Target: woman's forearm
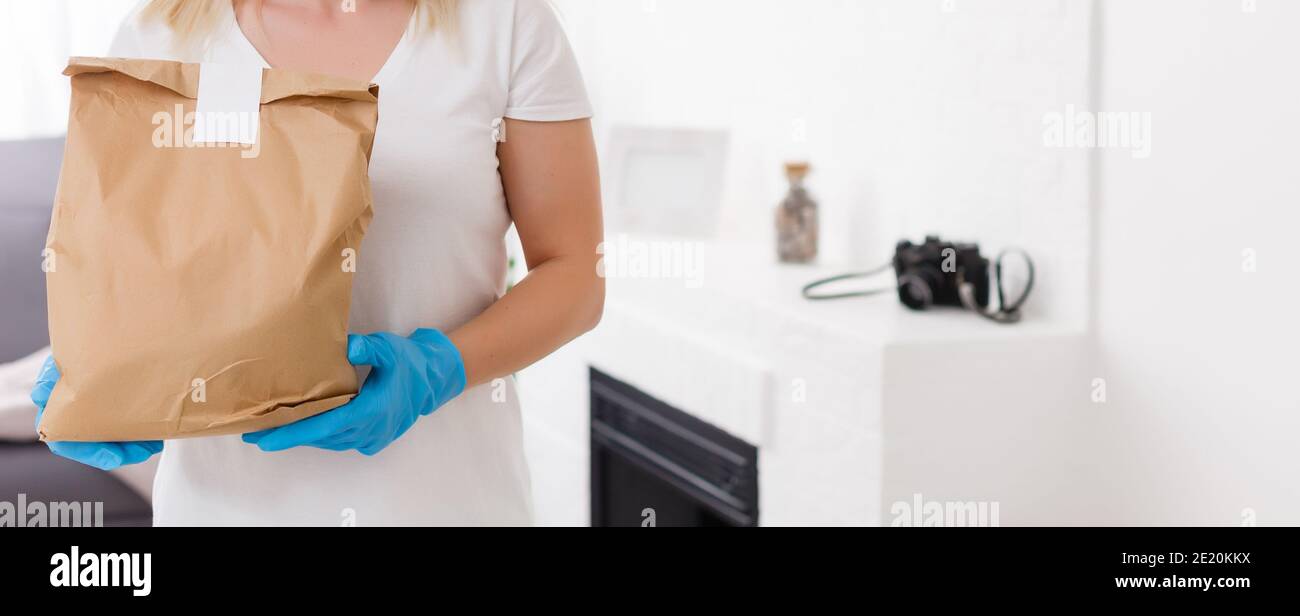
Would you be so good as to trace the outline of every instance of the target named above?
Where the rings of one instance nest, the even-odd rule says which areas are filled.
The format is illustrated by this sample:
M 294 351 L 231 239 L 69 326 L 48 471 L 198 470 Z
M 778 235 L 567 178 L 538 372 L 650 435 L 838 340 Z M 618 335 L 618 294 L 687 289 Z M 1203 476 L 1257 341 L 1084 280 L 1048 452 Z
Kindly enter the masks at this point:
M 511 216 L 519 235 L 529 272 L 522 281 L 480 315 L 448 335 L 462 354 L 468 386 L 486 383 L 530 365 L 595 326 L 603 310 L 605 283 L 597 274 L 598 250 L 603 234 L 598 167 L 590 121 L 532 122 L 506 119 L 507 141 L 499 145 L 500 172 Z
M 597 275 L 595 247 L 590 258 L 571 256 L 554 257 L 533 268 L 523 280 L 482 314 L 450 333 L 449 337 L 460 351 L 464 362 L 468 387 L 489 382 L 517 371 L 539 360 L 570 341 L 593 328 L 599 322 L 604 302 L 604 280 Z

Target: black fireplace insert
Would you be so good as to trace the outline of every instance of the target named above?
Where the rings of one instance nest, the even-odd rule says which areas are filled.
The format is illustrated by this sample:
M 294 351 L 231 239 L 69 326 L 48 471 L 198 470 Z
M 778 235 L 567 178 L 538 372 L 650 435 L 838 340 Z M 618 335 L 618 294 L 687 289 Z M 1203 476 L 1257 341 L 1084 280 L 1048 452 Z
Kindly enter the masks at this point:
M 593 368 L 590 372 L 591 422 L 591 522 L 593 526 L 757 526 L 758 518 L 757 448 L 722 430 Z

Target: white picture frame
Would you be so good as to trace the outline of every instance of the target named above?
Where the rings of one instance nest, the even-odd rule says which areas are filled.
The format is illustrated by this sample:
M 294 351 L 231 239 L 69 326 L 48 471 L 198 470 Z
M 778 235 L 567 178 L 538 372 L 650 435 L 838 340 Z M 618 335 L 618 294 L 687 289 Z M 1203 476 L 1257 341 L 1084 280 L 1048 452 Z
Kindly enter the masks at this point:
M 716 237 L 726 175 L 726 159 L 730 133 L 724 130 L 616 126 L 611 129 L 606 159 L 604 201 L 607 230 L 612 233 L 624 233 L 705 238 Z

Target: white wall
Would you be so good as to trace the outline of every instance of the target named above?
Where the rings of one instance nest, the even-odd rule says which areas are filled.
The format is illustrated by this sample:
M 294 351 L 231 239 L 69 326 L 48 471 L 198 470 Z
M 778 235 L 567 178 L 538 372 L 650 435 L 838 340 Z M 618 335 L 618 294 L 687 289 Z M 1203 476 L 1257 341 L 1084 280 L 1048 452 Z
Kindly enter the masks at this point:
M 0 0 L 0 22 L 6 26 L 0 40 L 0 82 L 21 95 L 0 97 L 0 139 L 16 139 L 60 135 L 66 131 L 69 90 L 68 79 L 61 74 L 70 55 L 105 56 L 118 24 L 138 0 L 44 0 L 40 2 L 25 0 Z
M 1112 490 L 1105 503 L 1114 522 L 1238 524 L 1244 508 L 1253 508 L 1260 522 L 1300 523 L 1300 446 L 1300 393 L 1295 378 L 1299 340 L 1296 234 L 1300 229 L 1300 158 L 1294 148 L 1300 137 L 1300 82 L 1293 77 L 1300 52 L 1300 3 L 1281 0 L 1201 0 L 1108 0 L 1102 3 L 1102 109 L 1152 112 L 1152 157 L 1141 161 L 1111 150 L 1100 153 L 1097 375 L 1107 379 L 1108 403 L 1094 406 L 1099 482 Z M 1243 272 L 1244 250 L 1256 251 L 1257 272 Z
M 824 262 L 862 267 L 886 261 L 897 239 L 934 231 L 996 247 L 1017 243 L 1032 252 L 1043 273 L 1039 295 L 1030 309 L 1039 316 L 1082 325 L 1086 314 L 1089 157 L 1085 151 L 1042 148 L 1042 114 L 1088 103 L 1091 0 L 559 0 L 597 109 L 598 142 L 618 124 L 729 129 L 732 137 L 722 223 L 724 239 L 771 243 L 773 210 L 786 189 L 780 164 L 787 159 L 809 158 L 815 170 L 809 182 L 823 209 Z
M 772 211 L 785 190 L 780 163 L 789 158 L 810 158 L 815 168 L 810 187 L 823 206 L 824 263 L 862 267 L 888 259 L 896 239 L 935 231 L 995 248 L 1013 243 L 1029 249 L 1039 266 L 1040 280 L 1029 315 L 1081 332 L 1087 322 L 1091 159 L 1088 151 L 1044 148 L 1043 114 L 1091 103 L 1092 0 L 559 0 L 593 98 L 598 144 L 618 125 L 728 129 L 733 133 L 720 232 L 724 240 L 771 244 Z M 1072 436 L 1084 409 L 1066 389 L 1083 357 L 1076 347 L 1047 349 L 1027 343 L 977 345 L 894 354 L 906 373 L 888 370 L 887 427 L 901 437 L 885 446 L 885 502 L 921 491 L 931 497 L 1003 501 L 1006 523 L 1065 522 L 1080 518 L 1077 484 Z M 539 522 L 585 522 L 586 454 L 583 388 L 582 358 L 621 351 L 599 330 L 521 376 Z M 806 521 L 879 520 L 879 463 L 863 465 L 860 505 Z M 968 360 L 976 363 L 988 386 L 975 392 L 933 387 L 935 380 L 957 372 L 969 379 Z M 1032 374 L 1005 370 L 1033 356 L 1040 360 Z M 843 484 L 809 482 L 804 492 L 841 490 Z M 989 348 L 1016 355 L 994 362 L 978 360 Z M 772 503 L 766 511 L 799 510 L 808 503 Z M 861 408 L 879 410 L 879 400 L 863 398 Z M 936 431 L 930 420 L 964 428 Z M 1020 404 L 1009 409 L 1003 403 L 1008 391 Z M 881 456 L 876 449 L 858 447 L 857 454 Z M 610 311 L 620 304 L 613 284 Z M 995 327 L 971 318 L 971 328 Z
M 971 497 L 1006 500 L 1007 523 L 1238 524 L 1249 509 L 1260 523 L 1300 523 L 1300 447 L 1300 391 L 1291 383 L 1300 331 L 1292 315 L 1300 299 L 1293 246 L 1300 223 L 1296 142 L 1300 135 L 1300 84 L 1289 77 L 1300 54 L 1300 4 L 1281 0 L 953 0 L 802 1 L 560 0 L 590 84 L 602 134 L 615 124 L 728 128 L 734 133 L 724 206 L 724 237 L 767 238 L 771 209 L 784 189 L 778 168 L 784 158 L 809 156 L 816 170 L 811 187 L 824 206 L 827 261 L 867 264 L 885 256 L 894 238 L 934 229 L 990 242 L 1026 244 L 1042 266 L 1034 317 L 1092 326 L 1094 354 L 1081 362 L 1064 356 L 1017 393 L 1012 380 L 976 393 L 980 413 L 996 412 L 1004 390 L 1010 417 L 1048 422 L 1050 447 L 1027 441 L 1016 446 L 1038 457 L 1003 461 L 967 442 L 972 457 L 992 464 L 1027 464 L 1022 472 L 993 472 Z M 1044 113 L 1080 110 L 1152 113 L 1152 154 L 1144 160 L 1125 150 L 1058 150 L 1041 145 Z M 964 395 L 931 391 L 921 401 L 938 418 Z M 962 487 L 938 473 L 915 488 L 928 492 Z M 1095 378 L 1105 379 L 1105 403 L 1092 402 Z M 1246 249 L 1254 251 L 1257 272 L 1243 272 Z M 1058 469 L 1056 485 L 1029 465 Z M 1024 501 L 1024 491 L 1037 489 L 1042 502 Z

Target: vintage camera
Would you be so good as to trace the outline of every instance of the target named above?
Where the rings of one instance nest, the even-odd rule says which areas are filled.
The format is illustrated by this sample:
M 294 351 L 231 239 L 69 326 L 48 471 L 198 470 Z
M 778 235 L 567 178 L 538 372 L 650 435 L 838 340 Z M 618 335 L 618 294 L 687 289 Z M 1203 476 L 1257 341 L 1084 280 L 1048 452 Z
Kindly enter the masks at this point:
M 928 236 L 921 245 L 905 240 L 898 243 L 892 263 L 897 277 L 898 296 L 903 304 L 914 310 L 922 310 L 933 305 L 963 307 L 963 303 L 959 289 L 961 283 L 972 284 L 973 300 L 981 310 L 988 306 L 990 290 L 989 260 L 980 255 L 978 244 L 965 244 L 946 242 L 935 236 Z

